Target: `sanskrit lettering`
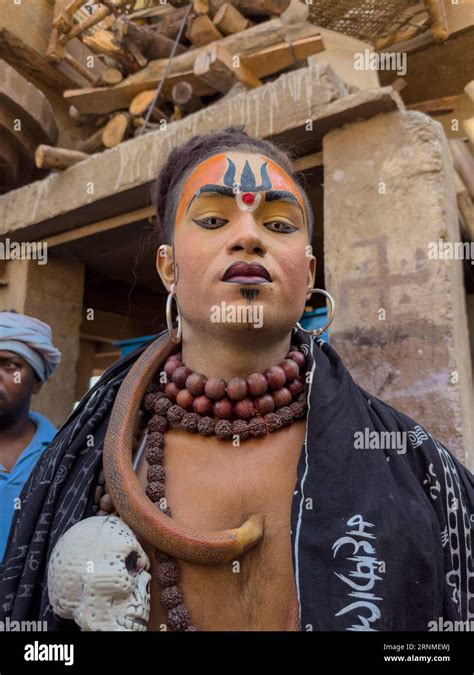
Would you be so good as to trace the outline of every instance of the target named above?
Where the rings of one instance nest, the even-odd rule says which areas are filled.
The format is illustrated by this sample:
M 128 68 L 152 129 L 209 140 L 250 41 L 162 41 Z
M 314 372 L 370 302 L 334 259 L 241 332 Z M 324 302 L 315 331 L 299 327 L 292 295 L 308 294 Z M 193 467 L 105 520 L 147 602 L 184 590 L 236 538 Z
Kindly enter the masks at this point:
M 383 580 L 381 575 L 385 570 L 385 562 L 377 560 L 375 545 L 376 536 L 369 529 L 375 527 L 372 523 L 365 521 L 362 515 L 358 514 L 351 517 L 347 522 L 348 529 L 343 537 L 339 537 L 332 547 L 334 557 L 346 555 L 345 560 L 353 564 L 347 576 L 338 572 L 334 572 L 339 579 L 349 587 L 348 597 L 352 600 L 338 612 L 336 616 L 350 615 L 352 621 L 359 620 L 345 629 L 349 631 L 378 631 L 373 624 L 382 616 L 379 604 L 383 599 L 373 592 L 376 582 Z

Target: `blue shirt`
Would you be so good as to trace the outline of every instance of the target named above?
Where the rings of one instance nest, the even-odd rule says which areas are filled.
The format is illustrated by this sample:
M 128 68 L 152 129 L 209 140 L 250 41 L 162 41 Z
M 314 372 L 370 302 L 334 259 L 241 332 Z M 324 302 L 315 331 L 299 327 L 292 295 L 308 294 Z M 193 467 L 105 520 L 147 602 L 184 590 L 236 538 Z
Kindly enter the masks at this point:
M 56 433 L 56 428 L 47 418 L 39 413 L 30 411 L 29 416 L 36 426 L 36 431 L 32 439 L 22 452 L 9 473 L 4 465 L 0 463 L 0 561 L 3 557 L 15 509 L 15 503 L 19 509 L 19 503 L 14 500 L 19 497 L 25 483 L 42 453 L 54 437 Z

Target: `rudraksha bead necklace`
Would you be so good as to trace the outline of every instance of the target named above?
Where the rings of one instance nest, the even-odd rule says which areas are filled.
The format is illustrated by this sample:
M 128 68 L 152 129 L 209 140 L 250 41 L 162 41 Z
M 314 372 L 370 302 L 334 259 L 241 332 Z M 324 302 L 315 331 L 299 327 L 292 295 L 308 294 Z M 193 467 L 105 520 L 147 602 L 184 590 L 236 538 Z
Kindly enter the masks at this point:
M 306 370 L 306 357 L 298 346 L 292 346 L 284 361 L 277 366 L 270 367 L 263 373 L 254 373 L 245 378 L 233 378 L 227 381 L 214 377 L 207 378 L 202 374 L 192 372 L 182 361 L 181 352 L 168 357 L 160 377 L 152 382 L 142 402 L 142 409 L 148 417 L 148 433 L 146 441 L 147 481 L 146 495 L 170 518 L 172 514 L 165 497 L 165 478 L 164 459 L 165 433 L 170 426 L 177 426 L 187 431 L 226 440 L 237 437 L 239 441 L 273 432 L 306 416 L 307 408 L 304 390 L 304 377 Z M 180 587 L 181 571 L 177 560 L 155 548 L 156 568 L 155 578 L 163 588 L 160 597 L 161 606 L 167 611 L 167 629 L 174 631 L 193 631 L 197 630 L 191 623 L 190 613 L 184 603 L 183 593 Z

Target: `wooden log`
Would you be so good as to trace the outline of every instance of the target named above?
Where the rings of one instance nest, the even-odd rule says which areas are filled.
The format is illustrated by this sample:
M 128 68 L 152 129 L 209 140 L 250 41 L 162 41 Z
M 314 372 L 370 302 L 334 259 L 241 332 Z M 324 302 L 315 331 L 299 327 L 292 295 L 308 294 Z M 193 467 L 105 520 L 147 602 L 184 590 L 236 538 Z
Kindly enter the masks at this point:
M 229 1 L 227 0 L 209 0 L 209 15 L 213 18 L 217 12 L 220 7 L 221 6 L 227 2 Z
M 397 44 L 404 41 L 412 39 L 420 33 L 429 22 L 430 18 L 428 13 L 425 9 L 423 2 L 406 10 L 399 18 L 400 23 L 404 18 L 407 23 L 398 29 L 399 23 L 391 31 L 389 26 L 387 30 L 387 35 L 380 35 L 373 40 L 374 49 L 381 50 L 393 44 Z
M 175 8 L 171 7 L 166 13 L 161 16 L 159 22 L 152 25 L 152 29 L 153 31 L 174 41 L 178 34 L 184 17 L 188 11 L 187 6 L 180 8 Z M 188 26 L 197 15 L 192 8 L 188 16 L 187 24 Z
M 172 6 L 176 8 L 181 8 L 185 7 L 189 4 L 189 0 L 168 0 L 168 3 Z
M 443 42 L 447 40 L 449 36 L 449 32 L 446 11 L 444 4 L 444 0 L 423 0 L 429 14 L 431 21 L 430 29 L 435 41 L 439 42 Z
M 177 105 L 174 105 L 173 114 L 172 112 L 171 120 L 172 122 L 181 120 L 185 115 L 183 110 Z
M 120 112 L 114 115 L 105 126 L 102 132 L 102 143 L 107 148 L 112 148 L 119 144 L 125 137 L 131 122 L 131 117 L 128 113 Z
M 140 49 L 132 39 L 126 38 L 124 42 L 126 48 L 130 53 L 140 68 L 145 67 L 148 62 L 148 60 L 141 51 Z
M 129 14 L 129 18 L 135 21 L 149 21 L 152 25 L 156 25 L 154 20 L 160 20 L 162 16 L 172 13 L 175 9 L 170 3 L 166 3 L 158 6 L 152 7 L 135 11 Z
M 114 35 L 111 30 L 98 29 L 91 35 L 84 35 L 82 39 L 83 43 L 96 54 L 103 54 L 115 60 L 119 60 L 121 55 L 121 50 L 120 46 L 116 44 Z
M 287 9 L 290 3 L 290 0 L 233 0 L 233 4 L 240 13 L 246 16 L 279 16 Z
M 132 122 L 132 126 L 139 129 L 145 124 L 145 118 L 141 116 L 137 116 L 139 117 L 133 117 Z M 152 122 L 148 121 L 147 124 L 147 128 L 153 129 L 157 129 L 161 128 L 161 124 L 156 122 Z
M 136 72 L 139 68 L 132 56 L 122 49 L 116 42 L 112 31 L 104 29 L 98 29 L 91 35 L 84 35 L 82 39 L 84 44 L 94 53 L 104 55 L 121 65 L 126 72 Z
M 170 55 L 173 49 L 174 42 L 151 28 L 137 25 L 126 17 L 121 17 L 114 22 L 112 27 L 115 37 L 116 42 L 129 48 L 128 39 L 134 43 L 147 59 L 151 59 L 164 58 Z M 186 49 L 183 45 L 177 44 L 175 54 L 185 53 Z
M 79 144 L 77 149 L 82 152 L 87 153 L 93 153 L 103 147 L 103 141 L 102 137 L 103 133 L 103 127 L 99 128 L 88 138 L 81 142 Z
M 83 21 L 73 26 L 70 31 L 64 34 L 60 38 L 60 42 L 64 44 L 75 37 L 81 35 L 90 28 L 104 20 L 110 13 L 109 7 L 103 6 L 98 8 L 96 12 Z M 124 6 L 129 0 L 115 0 L 115 5 L 119 8 Z
M 174 40 L 158 32 L 152 31 L 152 38 L 146 52 L 147 58 L 151 60 L 156 59 L 165 58 L 171 55 L 174 45 Z M 183 45 L 177 42 L 175 50 L 175 56 L 182 54 L 187 52 L 187 48 Z
M 144 114 L 147 110 L 153 101 L 156 93 L 156 89 L 150 89 L 142 92 L 138 94 L 134 98 L 130 104 L 129 109 L 130 114 L 135 116 L 139 116 Z M 156 105 L 161 105 L 164 101 L 161 94 L 156 102 Z
M 464 120 L 462 124 L 465 132 L 468 138 L 471 145 L 474 145 L 474 117 L 471 117 L 471 118 Z
M 93 85 L 97 84 L 97 78 L 88 68 L 83 65 L 76 59 L 72 55 L 65 51 L 64 56 L 64 61 L 68 64 Z
M 249 25 L 249 20 L 238 11 L 234 6 L 229 3 L 224 3 L 217 11 L 213 19 L 213 23 L 221 33 L 227 35 L 236 33 L 246 29 Z
M 196 15 L 207 14 L 208 14 L 209 10 L 209 0 L 192 0 L 192 4 L 193 8 L 191 11 L 193 11 Z
M 49 62 L 46 57 L 48 38 L 52 29 L 52 9 L 46 6 L 48 0 L 39 0 L 35 2 L 20 2 L 11 0 L 7 2 L 0 2 L 0 58 L 4 58 L 24 76 L 41 80 L 56 91 L 71 87 L 82 87 L 85 83 L 82 77 L 78 74 L 65 63 L 60 63 L 56 67 Z M 79 40 L 74 40 L 68 47 L 68 51 L 82 62 L 89 51 Z M 43 9 L 37 9 L 38 1 Z
M 233 67 L 233 56 L 218 43 L 213 43 L 205 50 L 201 51 L 196 59 L 194 66 L 194 74 L 209 84 L 218 91 L 224 94 L 228 92 L 237 79 L 249 89 L 257 87 L 263 83 L 246 67 L 241 64 L 237 67 Z
M 400 77 L 397 77 L 390 85 L 395 91 L 399 92 L 405 88 L 407 85 L 407 81 Z
M 120 12 L 117 6 L 112 0 L 100 0 L 101 4 L 105 5 L 110 11 L 110 14 L 116 17 L 120 16 Z
M 42 169 L 63 170 L 80 162 L 88 158 L 88 154 L 83 152 L 50 146 L 42 144 L 38 146 L 35 152 L 35 161 L 37 168 Z
M 455 170 L 457 171 L 468 191 L 471 199 L 474 199 L 474 159 L 463 141 L 459 139 L 453 139 L 449 141 L 449 145 Z
M 234 55 L 239 55 L 242 65 L 246 66 L 260 79 L 275 73 L 293 64 L 293 53 L 297 59 L 302 59 L 324 50 L 322 39 L 316 27 L 309 23 L 289 28 L 283 25 L 279 19 L 273 19 L 259 24 L 244 31 L 223 38 L 219 43 Z M 144 69 L 124 79 L 122 83 L 108 90 L 91 88 L 64 91 L 64 97 L 81 112 L 106 113 L 128 106 L 136 94 L 147 89 L 156 88 L 163 77 L 168 60 L 156 60 L 149 63 Z M 172 87 L 179 81 L 186 80 L 190 82 L 196 95 L 202 96 L 215 94 L 216 90 L 195 76 L 193 70 L 195 58 L 199 55 L 199 50 L 190 50 L 173 59 L 167 78 L 164 83 L 162 93 L 166 99 L 170 100 Z M 287 44 L 290 39 L 293 49 Z
M 188 81 L 182 81 L 174 85 L 172 91 L 172 100 L 176 107 L 177 106 L 184 112 L 188 114 L 196 111 L 202 108 L 203 104 L 200 98 L 194 94 L 192 86 Z
M 79 112 L 72 104 L 69 108 L 68 113 L 72 120 L 76 123 L 80 125 L 85 125 L 96 124 L 100 116 L 92 114 L 83 114 Z
M 303 23 L 307 20 L 309 13 L 309 5 L 299 0 L 290 0 L 288 7 L 281 13 L 280 17 L 281 21 L 287 25 L 295 25 Z
M 185 34 L 188 40 L 194 45 L 198 47 L 207 45 L 217 40 L 220 40 L 223 36 L 207 15 L 199 15 L 193 19 Z
M 470 99 L 470 100 L 474 102 L 474 80 L 471 80 L 464 88 L 465 93 L 467 94 Z
M 57 29 L 60 32 L 64 33 L 69 31 L 73 25 L 73 16 L 78 9 L 80 9 L 85 2 L 85 0 L 55 0 L 55 4 L 53 16 L 53 27 Z
M 107 86 L 113 86 L 119 84 L 123 79 L 123 75 L 121 71 L 116 68 L 112 67 L 106 67 L 102 72 L 100 78 L 100 84 Z

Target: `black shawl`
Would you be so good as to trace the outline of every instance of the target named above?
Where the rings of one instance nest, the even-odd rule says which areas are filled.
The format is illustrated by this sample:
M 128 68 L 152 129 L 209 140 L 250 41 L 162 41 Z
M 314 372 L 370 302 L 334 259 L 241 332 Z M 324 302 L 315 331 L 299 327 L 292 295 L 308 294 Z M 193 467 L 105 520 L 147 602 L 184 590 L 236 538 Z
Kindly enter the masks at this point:
M 309 409 L 306 436 L 300 457 L 291 513 L 293 562 L 303 630 L 395 631 L 400 630 L 432 631 L 439 622 L 474 619 L 474 575 L 471 530 L 474 519 L 474 476 L 437 440 L 418 423 L 364 391 L 353 380 L 333 347 L 298 330 L 292 339 L 293 343 L 306 345 L 312 377 L 307 387 Z M 0 578 L 0 619 L 23 620 L 47 620 L 49 630 L 76 630 L 75 623 L 54 616 L 49 605 L 47 590 L 47 561 L 59 537 L 76 522 L 92 515 L 93 496 L 101 463 L 102 446 L 112 406 L 119 386 L 144 347 L 115 363 L 83 399 L 42 456 L 22 492 L 23 507 L 14 517 Z

